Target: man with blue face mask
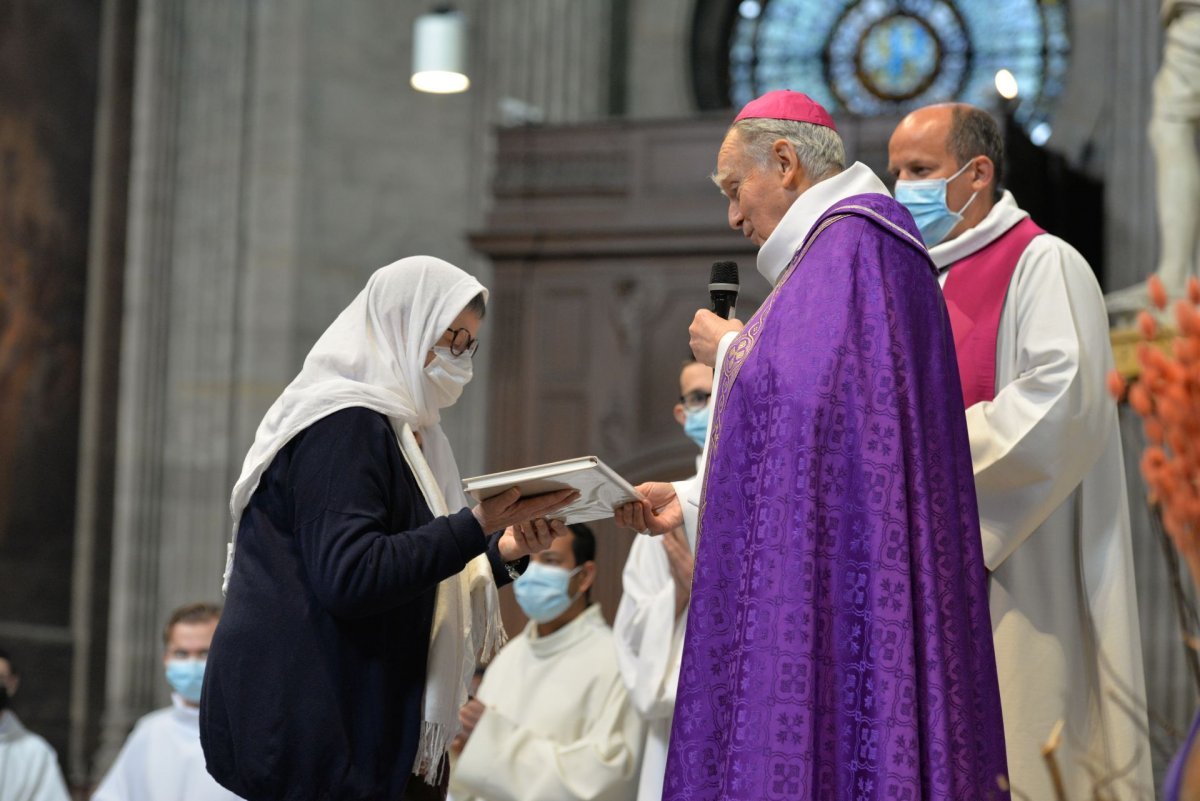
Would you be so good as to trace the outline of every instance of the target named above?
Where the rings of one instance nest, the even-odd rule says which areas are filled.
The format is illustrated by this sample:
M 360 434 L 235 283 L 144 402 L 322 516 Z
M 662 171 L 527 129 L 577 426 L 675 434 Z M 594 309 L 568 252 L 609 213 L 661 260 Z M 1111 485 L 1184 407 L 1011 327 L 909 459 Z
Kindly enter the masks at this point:
M 10 653 L 0 647 L 0 801 L 70 801 L 70 796 L 55 750 L 45 739 L 28 729 L 9 706 L 20 685 L 20 675 Z
M 193 603 L 178 608 L 171 615 L 163 631 L 164 650 L 163 663 L 165 677 L 172 690 L 172 706 L 152 712 L 140 719 L 93 796 L 91 801 L 236 801 L 239 797 L 218 784 L 207 771 L 200 741 L 199 720 L 199 703 L 208 653 L 221 612 L 221 607 L 208 603 Z
M 489 665 L 476 695 L 461 711 L 460 755 L 451 777 L 450 792 L 455 801 L 471 798 L 489 801 L 568 801 L 572 799 L 625 800 L 634 796 L 644 731 L 640 717 L 631 707 L 617 667 L 612 633 L 597 606 L 589 601 L 589 592 L 596 580 L 595 537 L 585 525 L 571 525 L 569 535 L 555 540 L 548 549 L 532 556 L 527 571 L 512 585 L 517 601 L 530 620 L 523 632 L 511 640 Z
M 661 537 L 636 534 L 623 571 L 623 592 L 614 625 L 619 666 L 633 705 L 646 721 L 647 736 L 637 797 L 638 801 L 657 801 L 661 800 L 667 754 L 691 591 L 696 533 L 696 509 L 689 505 L 684 510 L 684 525 L 664 533 Z M 702 452 L 709 427 L 714 369 L 693 360 L 685 363 L 679 377 L 680 397 L 673 410 L 675 421 Z M 687 497 L 698 476 L 674 484 L 678 497 Z M 696 453 L 696 474 L 701 472 L 701 453 Z
M 1037 227 L 1002 185 L 1004 166 L 1002 138 L 994 119 L 976 107 L 954 104 L 921 108 L 902 120 L 889 141 L 889 170 L 896 179 L 895 198 L 911 210 L 939 272 L 952 327 L 963 393 L 981 529 L 1011 786 L 1024 797 L 1038 799 L 1058 796 L 1040 750 L 1060 720 L 1066 727 L 1055 757 L 1068 798 L 1094 798 L 1096 776 L 1121 778 L 1103 791 L 1114 797 L 1153 797 L 1149 744 L 1146 737 L 1145 694 L 1122 452 L 1115 405 L 1105 390 L 1105 377 L 1112 365 L 1105 305 L 1092 269 L 1069 244 Z

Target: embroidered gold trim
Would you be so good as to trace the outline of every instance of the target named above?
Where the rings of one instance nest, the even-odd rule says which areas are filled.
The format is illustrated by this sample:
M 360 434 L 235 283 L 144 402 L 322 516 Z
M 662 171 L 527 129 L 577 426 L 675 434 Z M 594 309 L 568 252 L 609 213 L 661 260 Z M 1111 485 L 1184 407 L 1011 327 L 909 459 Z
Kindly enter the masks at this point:
M 757 344 L 760 333 L 772 309 L 781 290 L 822 232 L 834 223 L 852 215 L 850 214 L 839 214 L 828 218 L 812 232 L 783 275 L 747 324 L 730 345 L 722 365 L 721 389 L 714 411 L 708 446 L 709 451 L 705 466 L 701 490 L 701 499 L 697 521 L 696 549 L 698 554 L 707 498 L 707 486 L 720 437 L 722 416 L 728 397 L 744 363 Z
M 931 257 L 928 257 L 928 250 L 923 242 L 916 238 L 909 232 L 873 210 L 867 207 L 854 204 L 849 204 L 838 207 L 842 209 L 854 209 L 869 215 L 890 227 L 894 231 L 900 234 L 913 244 L 922 252 L 926 254 L 932 270 L 935 276 L 938 274 L 938 269 L 932 262 Z

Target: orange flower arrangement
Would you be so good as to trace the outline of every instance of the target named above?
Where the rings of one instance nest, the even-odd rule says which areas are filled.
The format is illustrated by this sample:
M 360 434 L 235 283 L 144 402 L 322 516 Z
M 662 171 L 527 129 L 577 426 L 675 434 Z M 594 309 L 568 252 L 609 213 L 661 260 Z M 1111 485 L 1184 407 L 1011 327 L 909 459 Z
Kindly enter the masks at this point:
M 1148 343 L 1158 335 L 1159 322 L 1149 311 L 1140 312 L 1137 323 L 1141 335 L 1146 341 L 1139 344 L 1137 354 L 1141 374 L 1129 386 L 1115 370 L 1108 377 L 1109 391 L 1119 399 L 1125 399 L 1142 420 L 1147 443 L 1140 466 L 1148 491 L 1148 500 L 1178 552 L 1186 561 L 1195 581 L 1200 587 L 1200 308 L 1200 282 L 1194 277 L 1189 280 L 1187 298 L 1179 300 L 1173 309 L 1179 335 L 1171 342 L 1170 353 Z M 1167 308 L 1168 298 L 1161 281 L 1155 275 L 1147 282 L 1151 301 L 1161 311 Z

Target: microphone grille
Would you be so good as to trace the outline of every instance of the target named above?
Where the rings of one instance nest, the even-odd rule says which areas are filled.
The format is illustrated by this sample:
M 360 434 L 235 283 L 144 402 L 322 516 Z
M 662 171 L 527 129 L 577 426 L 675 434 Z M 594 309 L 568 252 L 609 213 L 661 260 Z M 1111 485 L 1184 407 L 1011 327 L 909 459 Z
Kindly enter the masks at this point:
M 710 283 L 732 284 L 739 285 L 738 268 L 737 263 L 732 261 L 717 261 L 712 264 L 710 275 Z

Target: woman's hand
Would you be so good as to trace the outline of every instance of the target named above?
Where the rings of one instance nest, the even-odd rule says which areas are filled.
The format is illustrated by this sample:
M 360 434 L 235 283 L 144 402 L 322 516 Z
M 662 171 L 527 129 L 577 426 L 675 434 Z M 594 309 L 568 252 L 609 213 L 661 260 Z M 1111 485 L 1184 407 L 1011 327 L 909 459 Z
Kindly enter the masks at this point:
M 644 500 L 627 503 L 614 510 L 614 514 L 617 524 L 638 531 L 658 535 L 683 525 L 682 507 L 673 487 L 670 483 L 660 482 L 648 482 L 637 486 L 636 490 L 644 496 Z
M 548 548 L 554 540 L 567 534 L 569 530 L 561 520 L 548 520 L 543 517 L 510 526 L 498 541 L 497 547 L 503 561 L 510 562 L 531 554 L 540 552 Z
M 518 487 L 514 487 L 479 503 L 471 510 L 486 534 L 508 528 L 518 523 L 522 523 L 551 514 L 579 498 L 579 493 L 572 489 L 564 489 L 549 493 L 523 498 Z

